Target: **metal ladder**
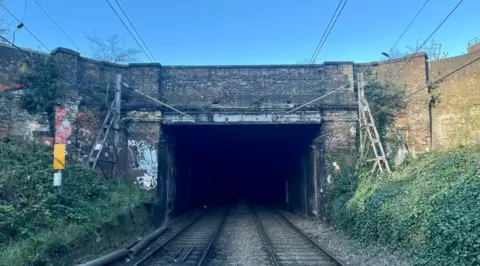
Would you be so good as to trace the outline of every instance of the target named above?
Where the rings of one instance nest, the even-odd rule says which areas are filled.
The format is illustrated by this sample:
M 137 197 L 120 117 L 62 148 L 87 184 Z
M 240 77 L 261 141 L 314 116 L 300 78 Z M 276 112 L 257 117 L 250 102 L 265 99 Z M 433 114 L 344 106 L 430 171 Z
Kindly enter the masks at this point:
M 363 73 L 357 73 L 358 91 L 359 112 L 360 132 L 360 137 L 361 141 L 360 145 L 361 155 L 361 161 L 366 154 L 365 150 L 367 139 L 368 138 L 375 157 L 375 158 L 365 160 L 367 161 L 374 162 L 371 170 L 372 174 L 378 166 L 378 170 L 383 174 L 384 170 L 388 173 L 392 173 L 391 172 L 388 161 L 382 144 L 372 115 L 371 110 L 367 101 L 364 94 L 364 89 L 365 83 L 363 79 Z

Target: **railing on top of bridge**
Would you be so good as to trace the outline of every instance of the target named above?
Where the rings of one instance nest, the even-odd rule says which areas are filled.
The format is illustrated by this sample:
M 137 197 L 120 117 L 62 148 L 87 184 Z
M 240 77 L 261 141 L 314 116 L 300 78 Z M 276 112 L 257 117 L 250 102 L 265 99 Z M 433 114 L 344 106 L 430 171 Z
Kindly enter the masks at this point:
M 469 47 L 476 44 L 480 42 L 480 36 L 477 36 L 477 37 L 469 41 L 467 46 Z

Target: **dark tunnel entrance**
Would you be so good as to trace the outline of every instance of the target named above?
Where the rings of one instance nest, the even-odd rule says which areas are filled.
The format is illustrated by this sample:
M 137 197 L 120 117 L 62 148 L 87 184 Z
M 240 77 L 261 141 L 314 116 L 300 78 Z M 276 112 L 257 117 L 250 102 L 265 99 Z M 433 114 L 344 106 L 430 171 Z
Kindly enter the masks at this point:
M 321 125 L 317 124 L 302 125 L 181 125 L 164 127 L 164 132 L 168 133 L 172 154 L 173 175 L 174 191 L 171 195 L 171 202 L 174 213 L 179 214 L 195 207 L 229 204 L 241 199 L 260 204 L 273 204 L 283 206 L 289 205 L 294 208 L 307 212 L 309 194 L 315 193 L 315 189 L 306 190 L 308 186 L 313 186 L 314 157 L 312 147 L 313 140 L 319 135 Z

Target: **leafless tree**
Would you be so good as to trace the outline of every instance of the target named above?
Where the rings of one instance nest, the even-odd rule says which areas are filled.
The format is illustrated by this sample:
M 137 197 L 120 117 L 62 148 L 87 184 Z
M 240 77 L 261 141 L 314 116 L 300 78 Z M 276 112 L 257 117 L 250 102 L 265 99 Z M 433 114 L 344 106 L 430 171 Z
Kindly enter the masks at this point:
M 442 51 L 442 43 L 436 41 L 432 39 L 428 45 L 428 43 L 422 47 L 419 47 L 422 45 L 418 39 L 415 45 L 416 46 L 408 46 L 406 47 L 406 51 L 401 51 L 398 49 L 391 50 L 390 49 L 389 54 L 392 59 L 402 58 L 406 55 L 420 52 L 424 52 L 427 53 L 429 59 L 432 60 L 439 60 L 447 58 L 449 54 L 446 52 Z
M 439 60 L 444 59 L 448 57 L 449 53 L 447 52 L 442 51 L 442 43 L 436 41 L 432 39 L 429 44 L 423 45 L 425 46 L 420 49 L 420 45 L 418 40 L 415 47 L 411 46 L 408 46 L 407 49 L 408 49 L 410 53 L 424 52 L 427 53 L 429 59 L 432 60 Z
M 11 32 L 9 28 L 10 27 L 10 23 L 7 21 L 4 10 L 1 10 L 0 13 L 0 36 L 10 39 L 7 35 Z M 5 41 L 4 40 L 0 38 L 0 43 L 5 43 Z M 4 0 L 0 0 L 0 3 L 4 4 Z
M 136 56 L 140 51 L 136 49 L 132 48 L 124 48 L 124 44 L 122 38 L 119 37 L 118 34 L 114 34 L 103 37 L 98 35 L 95 33 L 92 35 L 87 35 L 87 38 L 90 42 L 90 47 L 91 55 L 96 59 L 102 60 L 113 63 L 122 63 L 134 61 Z

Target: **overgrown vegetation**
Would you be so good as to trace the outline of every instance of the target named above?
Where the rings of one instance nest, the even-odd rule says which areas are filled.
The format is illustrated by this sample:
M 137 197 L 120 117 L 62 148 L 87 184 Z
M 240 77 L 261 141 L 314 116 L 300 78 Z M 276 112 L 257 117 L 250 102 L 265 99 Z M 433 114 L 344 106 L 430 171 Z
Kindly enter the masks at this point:
M 51 131 L 53 132 L 54 124 L 54 108 L 57 91 L 59 87 L 59 64 L 52 57 L 45 57 L 44 59 L 32 64 L 32 67 L 23 72 L 19 73 L 18 78 L 19 82 L 23 84 L 24 88 L 21 100 L 24 109 L 31 113 L 39 113 L 46 112 L 48 117 Z
M 117 180 L 108 180 L 87 169 L 77 165 L 68 165 L 63 172 L 62 187 L 53 187 L 52 153 L 47 151 L 41 144 L 21 143 L 10 141 L 0 142 L 0 265 L 40 265 L 51 264 L 51 259 L 58 254 L 68 251 L 71 244 L 80 238 L 91 234 L 100 226 L 141 203 L 151 200 L 149 194 L 138 188 Z
M 389 159 L 393 159 L 392 158 L 398 148 L 405 143 L 403 132 L 396 127 L 394 122 L 400 113 L 406 106 L 405 98 L 406 94 L 406 87 L 393 83 L 389 77 L 393 73 L 388 73 L 383 77 L 378 78 L 369 68 L 365 73 L 366 86 L 365 87 L 365 96 L 368 102 L 378 131 L 381 139 L 386 146 L 385 148 L 390 151 L 389 154 Z
M 480 146 L 460 148 L 442 152 L 431 152 L 416 158 L 408 158 L 399 171 L 389 176 L 372 176 L 367 169 L 360 170 L 358 175 L 347 173 L 337 176 L 329 191 L 333 225 L 347 232 L 362 243 L 385 247 L 411 255 L 414 265 L 480 265 Z

